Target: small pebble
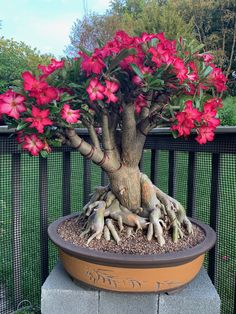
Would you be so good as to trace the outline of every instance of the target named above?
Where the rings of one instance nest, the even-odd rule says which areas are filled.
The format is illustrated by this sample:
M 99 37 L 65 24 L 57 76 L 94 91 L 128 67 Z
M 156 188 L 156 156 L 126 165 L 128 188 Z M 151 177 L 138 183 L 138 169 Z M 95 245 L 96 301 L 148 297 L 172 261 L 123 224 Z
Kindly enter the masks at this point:
M 148 242 L 147 238 L 146 231 L 139 230 L 134 236 L 127 238 L 127 228 L 125 225 L 122 232 L 118 232 L 121 240 L 118 246 L 114 240 L 107 242 L 103 237 L 99 240 L 95 239 L 90 242 L 89 246 L 87 245 L 87 241 L 91 234 L 89 234 L 82 238 L 78 236 L 81 234 L 84 221 L 76 217 L 65 221 L 58 227 L 58 232 L 61 238 L 74 244 L 75 245 L 84 247 L 99 251 L 108 252 L 127 254 L 136 254 L 140 255 L 149 254 L 155 254 L 180 251 L 195 246 L 204 240 L 205 236 L 203 230 L 197 226 L 193 224 L 193 234 L 187 235 L 185 230 L 183 239 L 179 239 L 177 243 L 172 243 L 171 235 L 168 231 L 164 233 L 164 238 L 166 243 L 161 247 L 157 242 L 155 238 Z M 119 230 L 117 225 L 114 221 L 117 231 Z

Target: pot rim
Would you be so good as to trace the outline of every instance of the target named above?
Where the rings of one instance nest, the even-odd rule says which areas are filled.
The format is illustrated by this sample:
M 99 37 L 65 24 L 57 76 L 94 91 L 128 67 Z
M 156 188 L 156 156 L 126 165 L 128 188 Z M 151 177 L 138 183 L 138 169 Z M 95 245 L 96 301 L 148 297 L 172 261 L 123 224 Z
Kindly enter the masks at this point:
M 202 229 L 205 234 L 205 239 L 194 247 L 185 249 L 181 251 L 157 254 L 146 254 L 142 255 L 136 254 L 127 254 L 104 252 L 75 245 L 68 241 L 63 240 L 59 235 L 57 231 L 60 224 L 64 221 L 79 215 L 79 212 L 61 217 L 49 225 L 48 232 L 49 237 L 55 245 L 68 254 L 85 261 L 97 264 L 117 267 L 134 268 L 150 268 L 157 267 L 175 266 L 189 262 L 212 248 L 216 241 L 216 233 L 211 227 L 206 224 L 201 222 L 198 220 L 193 218 L 189 218 L 192 222 Z

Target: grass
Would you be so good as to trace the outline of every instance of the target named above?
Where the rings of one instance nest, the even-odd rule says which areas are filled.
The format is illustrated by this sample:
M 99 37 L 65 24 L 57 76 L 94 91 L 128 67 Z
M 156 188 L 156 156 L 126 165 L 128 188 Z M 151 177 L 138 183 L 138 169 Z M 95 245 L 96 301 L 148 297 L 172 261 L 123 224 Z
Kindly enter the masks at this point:
M 21 275 L 22 299 L 29 300 L 31 304 L 36 305 L 40 303 L 40 233 L 40 213 L 38 171 L 39 163 L 37 158 L 33 158 L 23 153 L 21 160 L 21 177 L 20 181 L 21 193 Z M 235 173 L 236 155 L 222 155 L 221 160 L 220 192 L 219 213 L 218 238 L 217 273 L 216 286 L 223 302 L 222 313 L 228 314 L 233 313 L 234 283 L 236 264 L 236 232 L 234 228 L 236 219 L 236 198 L 235 191 L 236 177 Z M 11 155 L 0 155 L 0 255 L 0 281 L 4 286 L 10 302 L 12 301 L 13 290 L 12 241 L 12 208 L 11 199 L 12 195 L 11 184 Z M 210 214 L 210 196 L 211 170 L 211 155 L 206 153 L 199 153 L 197 157 L 196 172 L 196 217 L 209 224 Z M 50 223 L 62 215 L 62 153 L 55 153 L 48 158 L 48 183 L 50 188 L 48 198 L 48 222 Z M 83 199 L 83 160 L 79 154 L 72 152 L 71 167 L 72 171 L 71 180 L 71 212 L 79 211 L 82 207 Z M 186 206 L 188 154 L 183 152 L 176 152 L 176 198 Z M 166 192 L 168 188 L 168 151 L 161 151 L 159 157 L 157 166 L 158 172 L 157 185 Z M 98 167 L 91 165 L 91 185 L 92 189 L 101 182 L 101 173 Z M 56 249 L 49 242 L 49 267 L 51 271 L 57 259 Z M 145 151 L 144 156 L 144 172 L 150 175 L 150 151 Z

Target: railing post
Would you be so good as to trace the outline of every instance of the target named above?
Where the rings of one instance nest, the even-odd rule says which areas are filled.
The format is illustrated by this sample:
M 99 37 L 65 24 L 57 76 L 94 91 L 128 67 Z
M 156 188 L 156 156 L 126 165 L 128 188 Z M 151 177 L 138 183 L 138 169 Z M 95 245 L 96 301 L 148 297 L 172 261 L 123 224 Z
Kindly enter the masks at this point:
M 40 239 L 41 253 L 40 257 L 41 261 L 41 284 L 43 284 L 46 279 L 48 275 L 48 237 L 47 233 L 48 223 L 48 180 L 47 163 L 47 159 L 42 157 L 39 157 L 39 184 L 40 206 Z
M 14 153 L 12 156 L 11 178 L 12 186 L 12 209 L 13 225 L 12 223 L 13 228 L 12 233 L 13 231 L 13 270 L 14 292 L 14 300 L 15 308 L 21 302 L 22 298 L 22 289 L 21 285 L 22 281 L 22 271 L 21 258 L 22 254 L 21 247 L 21 212 L 20 189 L 20 161 L 21 157 L 19 153 Z
M 210 225 L 218 234 L 219 210 L 219 192 L 220 170 L 220 154 L 214 153 L 212 155 L 211 167 L 212 171 L 211 182 L 211 188 L 210 209 Z M 217 256 L 218 254 L 218 245 L 216 241 L 216 245 L 210 250 L 209 255 L 209 267 L 208 272 L 213 284 L 215 285 L 216 281 Z

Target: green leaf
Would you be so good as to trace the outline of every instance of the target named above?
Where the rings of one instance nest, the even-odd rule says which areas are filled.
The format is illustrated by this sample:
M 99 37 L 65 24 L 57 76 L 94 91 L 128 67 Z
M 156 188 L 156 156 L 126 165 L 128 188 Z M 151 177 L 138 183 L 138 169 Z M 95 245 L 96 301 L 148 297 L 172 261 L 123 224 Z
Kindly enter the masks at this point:
M 79 48 L 82 52 L 88 56 L 92 56 L 92 52 L 91 52 L 82 46 L 79 46 Z
M 156 38 L 152 38 L 152 40 L 150 42 L 151 47 L 155 47 L 157 45 L 158 39 Z
M 63 102 L 74 99 L 75 97 L 76 99 L 76 96 L 72 96 L 66 93 L 64 93 L 61 97 L 61 102 Z
M 178 131 L 174 130 L 171 131 L 174 138 L 178 138 Z
M 49 154 L 49 153 L 44 150 L 42 150 L 41 149 L 40 154 L 43 158 L 47 158 Z
M 67 75 L 67 72 L 65 68 L 63 68 L 62 70 L 61 68 L 60 74 L 63 79 L 66 79 Z
M 21 87 L 22 85 L 22 81 L 20 80 L 13 80 L 11 83 L 16 86 Z
M 29 125 L 30 124 L 26 122 L 22 122 L 20 123 L 19 123 L 16 129 L 18 131 L 22 130 L 23 129 Z
M 99 39 L 97 39 L 97 41 L 99 48 L 102 48 L 104 46 L 104 42 Z
M 137 65 L 132 63 L 130 65 L 135 73 L 142 79 L 144 78 L 144 76 Z
M 213 68 L 211 66 L 207 66 L 204 71 L 203 74 L 204 79 L 206 77 L 212 72 Z
M 199 97 L 198 99 L 197 97 L 194 101 L 195 103 L 195 107 L 199 109 L 201 104 L 200 103 Z
M 81 88 L 84 86 L 71 82 L 73 83 L 69 83 L 68 86 L 72 88 Z
M 121 61 L 130 55 L 132 55 L 136 54 L 136 49 L 132 48 L 130 49 L 123 49 L 112 61 L 109 68 L 109 71 L 113 70 Z
M 55 147 L 61 147 L 62 145 L 61 141 L 54 139 L 56 140 L 51 140 L 50 139 L 49 144 Z
M 52 106 L 50 109 L 50 114 L 54 115 L 55 114 L 59 113 L 61 109 L 61 108 L 56 107 L 58 106 Z
M 159 87 L 164 85 L 164 80 L 158 79 L 153 79 L 155 80 L 150 80 L 149 85 L 151 87 Z
M 202 44 L 198 45 L 198 46 L 194 48 L 195 47 L 191 47 L 191 53 L 194 54 L 194 53 L 202 50 L 203 49 L 205 45 L 203 44 Z

